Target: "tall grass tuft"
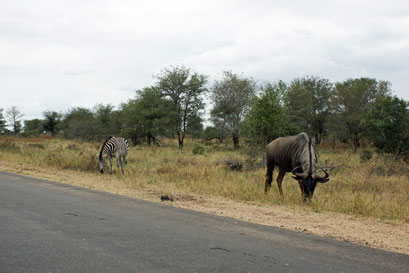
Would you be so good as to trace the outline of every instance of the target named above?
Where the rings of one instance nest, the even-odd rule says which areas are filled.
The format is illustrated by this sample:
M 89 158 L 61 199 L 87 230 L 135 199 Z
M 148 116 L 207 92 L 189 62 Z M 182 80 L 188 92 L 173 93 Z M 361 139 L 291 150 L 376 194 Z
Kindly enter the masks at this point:
M 13 142 L 7 139 L 5 141 L 1 142 L 0 143 L 0 150 L 4 151 L 5 152 L 16 152 L 20 151 L 20 147 Z

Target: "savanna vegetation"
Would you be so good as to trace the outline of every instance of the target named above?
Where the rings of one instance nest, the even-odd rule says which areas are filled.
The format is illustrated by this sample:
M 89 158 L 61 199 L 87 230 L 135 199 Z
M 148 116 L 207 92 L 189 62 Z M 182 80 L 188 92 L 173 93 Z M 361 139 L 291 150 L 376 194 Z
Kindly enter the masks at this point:
M 331 143 L 322 143 L 317 151 L 322 166 L 326 166 L 331 174 L 331 181 L 325 184 L 318 185 L 314 197 L 310 203 L 303 203 L 297 182 L 287 175 L 283 183 L 284 199 L 279 196 L 275 183 L 267 196 L 263 193 L 265 169 L 261 164 L 254 164 L 252 157 L 241 151 L 228 147 L 233 144 L 228 141 L 222 144 L 209 141 L 201 142 L 197 140 L 187 139 L 183 150 L 179 149 L 178 143 L 171 139 L 162 140 L 166 146 L 157 146 L 139 145 L 130 148 L 124 176 L 117 169 L 112 176 L 99 174 L 96 155 L 101 143 L 92 141 L 83 141 L 54 138 L 33 138 L 1 137 L 0 142 L 0 161 L 30 168 L 72 170 L 92 176 L 98 177 L 101 181 L 109 177 L 111 183 L 120 183 L 129 188 L 158 191 L 166 194 L 174 192 L 192 193 L 207 196 L 218 196 L 242 202 L 249 202 L 259 204 L 276 204 L 320 212 L 329 211 L 362 216 L 371 216 L 377 218 L 409 222 L 409 166 L 401 160 L 397 161 L 394 157 L 376 154 L 371 147 L 364 148 L 362 153 L 351 153 L 349 146 L 338 142 L 334 151 Z M 243 170 L 233 172 L 225 162 L 226 158 L 243 163 Z
M 390 83 L 369 78 L 350 79 L 334 83 L 318 77 L 297 78 L 288 83 L 281 81 L 260 84 L 250 77 L 227 72 L 210 87 L 208 77 L 183 66 L 168 67 L 155 76 L 152 85 L 136 91 L 135 96 L 117 107 L 110 105 L 99 104 L 92 108 L 75 107 L 64 113 L 49 110 L 44 112 L 42 119 L 25 120 L 22 127 L 23 112 L 13 105 L 4 113 L 0 108 L 0 161 L 22 166 L 71 170 L 102 178 L 98 172 L 96 156 L 104 139 L 110 135 L 126 137 L 132 144 L 124 176 L 117 172 L 110 178 L 131 188 L 176 191 L 228 198 L 233 200 L 263 204 L 271 203 L 316 211 L 328 211 L 409 222 L 409 110 L 407 101 L 393 96 Z M 288 174 L 283 184 L 284 198 L 279 197 L 275 183 L 267 196 L 263 193 L 265 171 L 263 154 L 265 145 L 277 137 L 295 134 L 304 131 L 314 138 L 320 166 L 327 168 L 331 179 L 329 183 L 317 186 L 312 202 L 303 203 L 298 185 Z M 242 167 L 241 171 L 230 170 L 227 161 L 240 162 Z M 205 109 L 209 110 L 209 120 L 205 120 Z

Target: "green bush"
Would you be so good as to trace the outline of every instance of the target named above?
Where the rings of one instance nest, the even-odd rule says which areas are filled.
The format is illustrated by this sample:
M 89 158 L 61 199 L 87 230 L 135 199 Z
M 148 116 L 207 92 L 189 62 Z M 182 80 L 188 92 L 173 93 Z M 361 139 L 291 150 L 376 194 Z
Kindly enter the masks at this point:
M 192 152 L 192 153 L 196 155 L 197 154 L 203 155 L 204 153 L 204 149 L 201 145 L 197 144 L 196 144 L 193 149 Z
M 361 123 L 363 129 L 364 136 L 372 142 L 379 152 L 395 155 L 397 158 L 401 157 L 407 159 L 409 158 L 409 103 L 402 99 L 396 97 L 386 96 L 377 99 L 372 107 L 365 116 Z

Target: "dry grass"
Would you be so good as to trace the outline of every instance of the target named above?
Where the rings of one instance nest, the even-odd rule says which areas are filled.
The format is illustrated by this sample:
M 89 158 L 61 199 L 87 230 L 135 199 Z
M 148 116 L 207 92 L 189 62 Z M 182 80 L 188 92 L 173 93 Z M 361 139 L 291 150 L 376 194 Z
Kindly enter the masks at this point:
M 370 160 L 361 163 L 359 153 L 352 154 L 350 148 L 338 145 L 335 152 L 324 145 L 317 148 L 321 165 L 330 167 L 329 171 L 331 178 L 330 182 L 317 186 L 312 202 L 306 204 L 302 202 L 298 185 L 288 174 L 283 181 L 284 198 L 279 197 L 275 183 L 267 196 L 263 194 L 265 168 L 246 168 L 247 157 L 243 154 L 232 150 L 223 145 L 211 144 L 203 145 L 204 155 L 191 153 L 197 143 L 188 139 L 182 152 L 177 148 L 176 141 L 165 141 L 168 145 L 164 147 L 149 147 L 143 146 L 131 147 L 128 157 L 128 164 L 125 169 L 125 175 L 121 175 L 117 169 L 111 177 L 108 173 L 101 176 L 98 172 L 97 155 L 101 144 L 57 139 L 0 138 L 0 161 L 26 166 L 65 170 L 73 170 L 95 176 L 96 180 L 109 179 L 113 182 L 123 183 L 129 188 L 149 190 L 153 189 L 171 193 L 175 191 L 187 193 L 221 197 L 254 204 L 273 204 L 317 212 L 325 211 L 338 212 L 345 214 L 409 222 L 409 165 L 387 157 L 376 155 Z M 244 171 L 230 171 L 224 164 L 216 163 L 227 158 L 238 160 L 244 163 Z

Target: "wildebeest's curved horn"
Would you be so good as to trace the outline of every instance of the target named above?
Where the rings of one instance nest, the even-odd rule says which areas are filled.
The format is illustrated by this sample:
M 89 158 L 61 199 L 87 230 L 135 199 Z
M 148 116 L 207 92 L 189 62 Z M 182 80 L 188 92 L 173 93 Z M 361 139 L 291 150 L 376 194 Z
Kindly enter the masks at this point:
M 303 173 L 296 173 L 295 171 L 300 168 L 302 167 L 300 166 L 297 167 L 292 170 L 292 173 L 296 176 L 291 176 L 295 179 L 299 181 L 305 179 L 308 175 L 309 174 Z
M 294 172 L 298 169 L 302 167 L 301 166 L 297 166 L 299 167 L 295 167 L 292 171 L 292 174 L 296 175 L 294 176 L 298 176 L 302 173 L 298 173 Z
M 324 168 L 321 168 L 321 169 L 325 174 L 325 176 L 321 176 L 317 174 L 313 174 L 312 177 L 312 178 L 318 182 L 323 183 L 324 183 L 329 181 L 328 176 L 329 178 L 329 175 Z

